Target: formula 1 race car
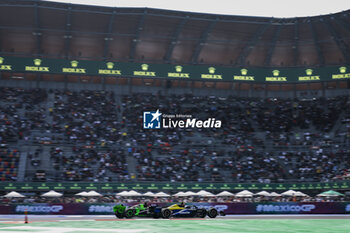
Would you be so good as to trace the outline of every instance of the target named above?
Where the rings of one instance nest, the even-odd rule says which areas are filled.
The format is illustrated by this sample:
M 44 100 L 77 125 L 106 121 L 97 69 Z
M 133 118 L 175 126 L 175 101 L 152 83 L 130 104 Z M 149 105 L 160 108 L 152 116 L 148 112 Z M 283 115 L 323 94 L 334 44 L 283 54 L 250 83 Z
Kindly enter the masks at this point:
M 135 216 L 140 217 L 150 217 L 157 218 L 162 217 L 162 211 L 161 213 L 162 208 L 154 205 L 150 205 L 150 206 L 146 204 L 140 204 L 129 207 L 122 205 L 124 204 L 119 204 L 113 207 L 113 210 L 117 218 L 131 218 Z
M 211 218 L 215 218 L 218 214 L 218 212 L 215 208 L 211 208 L 207 210 L 203 208 L 199 208 L 194 205 L 185 205 L 182 203 L 180 204 L 175 204 L 170 206 L 166 208 L 162 208 L 161 211 L 161 215 L 163 218 L 178 217 L 195 217 L 204 218 L 207 216 Z
M 215 208 L 211 208 L 207 210 L 203 208 L 199 208 L 194 205 L 186 205 L 182 203 L 180 204 L 174 204 L 168 207 L 159 207 L 155 205 L 149 205 L 146 203 L 144 204 L 140 204 L 129 207 L 122 205 L 124 204 L 119 204 L 113 207 L 114 213 L 117 218 L 131 218 L 135 216 L 140 217 L 166 218 L 175 217 L 195 217 L 204 218 L 207 216 L 211 218 L 215 218 L 218 214 L 218 212 Z M 221 215 L 224 215 L 222 211 Z

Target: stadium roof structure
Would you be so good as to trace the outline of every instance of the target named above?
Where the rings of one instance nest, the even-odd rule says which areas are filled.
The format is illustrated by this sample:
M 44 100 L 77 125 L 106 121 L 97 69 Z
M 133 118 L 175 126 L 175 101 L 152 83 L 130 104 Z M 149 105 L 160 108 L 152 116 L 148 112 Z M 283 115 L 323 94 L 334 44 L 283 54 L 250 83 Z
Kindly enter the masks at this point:
M 186 12 L 144 8 L 117 8 L 81 5 L 33 0 L 0 0 L 0 54 L 6 56 L 31 56 L 88 60 L 105 60 L 112 59 L 116 61 L 131 62 L 143 62 L 179 64 L 205 64 L 240 67 L 316 67 L 321 66 L 350 64 L 350 10 L 329 15 L 295 18 L 275 18 L 221 15 Z

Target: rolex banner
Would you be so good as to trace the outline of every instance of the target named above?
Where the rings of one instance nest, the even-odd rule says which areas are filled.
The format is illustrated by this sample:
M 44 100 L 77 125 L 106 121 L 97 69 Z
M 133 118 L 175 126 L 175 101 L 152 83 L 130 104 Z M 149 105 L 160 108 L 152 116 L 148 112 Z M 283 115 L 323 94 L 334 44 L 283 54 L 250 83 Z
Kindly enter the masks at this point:
M 289 82 L 298 83 L 303 83 L 319 81 L 344 80 L 350 79 L 350 66 L 342 66 L 315 68 L 311 68 L 307 67 L 303 68 L 248 68 L 244 67 L 238 68 L 198 65 L 179 65 L 161 64 L 139 63 L 127 63 L 108 61 L 67 60 L 61 59 L 37 58 L 25 58 L 0 56 L 0 72 L 27 72 L 53 74 L 80 75 L 120 77 L 160 78 L 169 80 L 173 79 L 192 80 L 213 81 L 274 83 L 285 83 Z

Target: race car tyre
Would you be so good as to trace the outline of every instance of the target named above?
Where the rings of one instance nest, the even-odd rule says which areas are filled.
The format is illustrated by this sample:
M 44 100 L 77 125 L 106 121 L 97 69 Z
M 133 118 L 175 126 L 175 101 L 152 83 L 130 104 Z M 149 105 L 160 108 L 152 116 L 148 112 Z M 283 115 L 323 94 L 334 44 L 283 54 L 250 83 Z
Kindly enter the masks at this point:
M 126 209 L 125 216 L 126 218 L 130 218 L 134 217 L 135 214 L 134 209 L 128 209 L 127 211 Z
M 117 218 L 124 218 L 124 214 L 122 213 L 116 212 L 115 215 Z
M 218 215 L 218 211 L 214 208 L 212 208 L 208 210 L 208 215 L 210 218 L 214 218 Z
M 171 214 L 171 211 L 168 209 L 162 209 L 161 211 L 162 217 L 166 219 L 170 218 Z
M 207 211 L 204 209 L 201 209 L 197 210 L 197 216 L 200 218 L 205 218 L 207 214 Z

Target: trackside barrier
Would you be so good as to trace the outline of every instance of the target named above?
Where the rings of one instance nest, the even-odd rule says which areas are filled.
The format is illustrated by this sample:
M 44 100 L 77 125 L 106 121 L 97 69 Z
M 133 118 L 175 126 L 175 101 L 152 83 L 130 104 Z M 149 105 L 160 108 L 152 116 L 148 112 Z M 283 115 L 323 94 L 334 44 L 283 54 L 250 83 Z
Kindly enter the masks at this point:
M 222 211 L 226 214 L 350 214 L 350 202 L 284 202 L 280 203 L 276 202 L 268 202 L 266 203 L 190 203 L 202 208 L 209 208 L 213 207 L 220 211 Z M 102 203 L 86 204 L 82 203 L 76 204 L 59 204 L 61 203 L 49 204 L 42 203 L 38 204 L 16 204 L 0 205 L 0 214 L 22 214 L 26 212 L 33 214 L 61 214 L 70 215 L 77 214 L 81 215 L 96 214 L 100 215 L 107 214 L 113 214 L 113 206 L 119 203 Z M 166 206 L 173 203 L 154 203 L 160 206 Z M 130 206 L 138 203 L 126 203 Z

